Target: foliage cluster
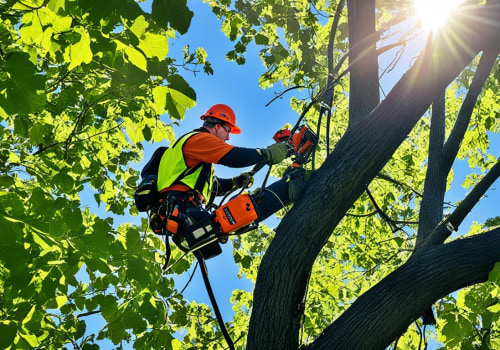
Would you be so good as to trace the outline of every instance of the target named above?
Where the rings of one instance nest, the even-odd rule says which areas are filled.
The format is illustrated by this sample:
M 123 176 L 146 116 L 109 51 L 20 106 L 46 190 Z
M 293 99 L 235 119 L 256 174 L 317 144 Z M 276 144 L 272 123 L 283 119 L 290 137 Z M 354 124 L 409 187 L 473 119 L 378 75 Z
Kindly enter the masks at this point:
M 183 119 L 186 110 L 195 104 L 196 94 L 183 78 L 179 66 L 200 65 L 207 74 L 214 73 L 202 47 L 192 52 L 186 47 L 182 63 L 169 56 L 169 42 L 188 31 L 193 13 L 183 0 L 154 0 L 148 12 L 143 3 L 130 0 L 93 1 L 89 0 L 0 0 L 0 225 L 0 348 L 64 348 L 96 349 L 104 340 L 120 346 L 128 342 L 139 348 L 223 348 L 222 338 L 208 306 L 184 300 L 171 275 L 161 272 L 164 243 L 156 237 L 131 224 L 115 225 L 110 215 L 137 215 L 129 200 L 139 175 L 132 165 L 142 160 L 142 142 L 173 141 L 172 127 L 158 118 L 167 114 L 174 124 Z M 303 343 L 310 343 L 358 297 L 406 260 L 415 246 L 419 210 L 426 169 L 430 117 L 421 120 L 364 195 L 358 199 L 317 258 L 310 278 L 303 322 Z M 347 70 L 348 32 L 346 9 L 341 13 L 333 51 L 327 52 L 331 26 L 339 1 L 230 0 L 207 0 L 227 37 L 236 44 L 226 57 L 244 65 L 248 45 L 256 45 L 267 71 L 259 80 L 263 89 L 279 82 L 286 88 L 308 89 L 312 100 L 321 99 L 327 79 L 329 60 L 338 67 L 338 75 Z M 469 288 L 442 300 L 437 307 L 436 338 L 449 349 L 460 345 L 499 347 L 498 268 L 492 273 L 492 283 Z M 498 61 L 476 107 L 459 155 L 473 170 L 463 185 L 471 188 L 495 161 L 488 151 L 489 137 L 499 131 L 499 68 Z M 330 120 L 318 121 L 321 105 L 316 103 L 306 116 L 308 123 L 320 132 L 321 140 L 314 158 L 317 169 L 348 128 L 349 80 L 344 77 L 335 84 Z M 381 53 L 391 47 L 404 48 L 416 29 L 401 24 L 410 14 L 410 1 L 387 1 L 377 5 L 378 46 Z M 233 240 L 235 262 L 240 265 L 240 275 L 255 282 L 258 267 L 274 233 L 264 225 L 258 230 Z M 231 298 L 235 314 L 230 331 L 238 346 L 244 345 L 253 301 L 251 293 L 236 290 Z M 447 134 L 452 126 L 478 63 L 474 61 L 447 91 Z M 398 341 L 401 347 L 416 348 L 421 340 L 421 328 L 412 328 Z M 105 210 L 101 213 L 85 206 L 81 195 L 89 191 Z M 94 314 L 101 314 L 106 326 L 94 334 L 88 329 Z M 182 259 L 167 272 L 185 274 L 192 260 Z M 301 113 L 309 102 L 292 98 L 291 107 Z M 394 25 L 408 29 L 399 37 L 395 37 Z M 498 225 L 498 219 L 491 219 L 485 226 Z M 172 262 L 181 257 L 175 249 Z
M 160 115 L 169 114 L 172 124 L 182 120 L 186 109 L 195 105 L 196 95 L 179 73 L 178 67 L 187 64 L 202 65 L 209 74 L 211 69 L 203 48 L 193 53 L 186 49 L 183 63 L 168 57 L 168 48 L 176 33 L 186 33 L 193 14 L 183 2 L 154 1 L 148 13 L 135 1 L 26 0 L 0 2 L 0 156 L 2 166 L 0 176 L 0 277 L 0 348 L 62 348 L 66 344 L 85 349 L 97 348 L 100 340 L 108 339 L 115 344 L 130 341 L 142 346 L 157 348 L 174 343 L 172 333 L 188 324 L 188 310 L 200 307 L 188 305 L 174 288 L 173 278 L 162 274 L 159 256 L 164 249 L 163 243 L 152 235 L 144 239 L 138 228 L 131 225 L 115 226 L 111 215 L 136 215 L 130 200 L 139 175 L 133 165 L 141 160 L 143 141 L 156 142 L 173 139 L 172 127 L 159 119 Z M 86 319 L 99 312 L 107 323 L 98 333 L 88 329 Z M 173 270 L 178 273 L 185 271 L 189 264 L 181 262 Z M 93 200 L 104 209 L 96 211 L 86 206 Z M 80 197 L 93 192 L 94 199 Z

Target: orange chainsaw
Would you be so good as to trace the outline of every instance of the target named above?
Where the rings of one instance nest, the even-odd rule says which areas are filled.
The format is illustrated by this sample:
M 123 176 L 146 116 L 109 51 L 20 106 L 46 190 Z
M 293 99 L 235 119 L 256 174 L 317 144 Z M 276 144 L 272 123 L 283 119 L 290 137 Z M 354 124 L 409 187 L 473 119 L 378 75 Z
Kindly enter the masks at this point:
M 291 166 L 298 167 L 308 162 L 313 151 L 314 151 L 318 139 L 316 134 L 306 125 L 302 125 L 293 135 L 290 129 L 291 125 L 287 123 L 283 128 L 276 132 L 273 138 L 276 142 L 287 142 L 294 154 L 294 162 Z

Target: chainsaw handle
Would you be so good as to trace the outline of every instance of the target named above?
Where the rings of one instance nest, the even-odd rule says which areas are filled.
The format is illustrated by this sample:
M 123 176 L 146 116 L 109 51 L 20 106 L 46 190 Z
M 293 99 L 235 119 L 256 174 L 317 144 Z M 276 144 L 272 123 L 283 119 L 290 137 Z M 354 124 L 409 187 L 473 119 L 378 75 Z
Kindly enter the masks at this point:
M 264 167 L 267 163 L 264 161 L 259 163 L 258 163 L 254 165 L 254 167 L 250 170 L 249 174 L 252 176 L 253 176 Z

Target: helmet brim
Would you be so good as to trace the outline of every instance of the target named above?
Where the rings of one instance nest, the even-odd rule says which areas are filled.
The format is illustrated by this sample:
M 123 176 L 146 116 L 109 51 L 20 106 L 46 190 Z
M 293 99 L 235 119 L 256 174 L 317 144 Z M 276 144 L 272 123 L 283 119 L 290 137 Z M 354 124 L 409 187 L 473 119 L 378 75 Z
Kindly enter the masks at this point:
M 231 127 L 231 134 L 239 134 L 241 133 L 241 129 L 237 126 L 226 120 L 218 117 L 216 116 L 203 115 L 199 118 L 203 120 L 204 120 L 207 118 L 213 118 L 218 120 Z
M 239 134 L 241 133 L 241 129 L 238 126 L 234 125 L 235 126 L 231 126 L 231 134 Z

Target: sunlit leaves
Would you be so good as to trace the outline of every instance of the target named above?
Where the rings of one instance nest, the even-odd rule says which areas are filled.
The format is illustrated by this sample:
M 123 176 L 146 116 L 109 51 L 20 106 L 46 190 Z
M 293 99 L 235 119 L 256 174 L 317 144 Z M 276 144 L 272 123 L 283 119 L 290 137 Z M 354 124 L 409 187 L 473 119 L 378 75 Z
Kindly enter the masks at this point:
M 156 103 L 156 110 L 159 115 L 166 111 L 173 118 L 180 120 L 184 118 L 184 111 L 188 108 L 195 106 L 196 93 L 189 86 L 181 76 L 176 75 L 169 78 L 169 85 L 156 87 L 153 91 L 153 95 Z
M 71 70 L 83 63 L 89 63 L 92 58 L 92 51 L 90 47 L 90 37 L 88 33 L 85 29 L 79 28 L 78 27 L 74 29 L 75 34 L 79 34 L 79 38 L 75 39 L 76 42 L 72 44 L 67 47 L 64 53 L 64 59 L 69 63 L 68 70 Z
M 497 325 L 500 318 L 500 313 L 498 307 L 498 298 L 500 290 L 498 284 L 488 283 L 465 289 L 457 293 L 457 295 L 444 298 L 439 304 L 437 308 L 439 333 L 437 340 L 445 344 L 446 348 L 461 347 L 466 346 L 470 347 L 489 348 L 494 349 L 500 342 L 500 330 Z
M 145 33 L 140 43 L 139 48 L 145 53 L 146 57 L 151 58 L 155 57 L 160 60 L 162 60 L 167 56 L 168 52 L 168 40 L 166 36 L 157 34 Z
M 131 63 L 138 68 L 146 72 L 147 70 L 147 62 L 146 58 L 143 53 L 134 48 L 130 46 L 125 44 L 118 40 L 115 41 L 117 46 L 117 50 L 124 53 L 124 57 L 126 62 L 130 62 Z
M 110 217 L 110 212 L 123 215 L 131 209 L 132 191 L 139 177 L 133 163 L 141 159 L 141 142 L 173 140 L 173 131 L 166 123 L 183 117 L 186 109 L 195 105 L 196 95 L 179 73 L 172 58 L 167 57 L 169 40 L 174 37 L 174 30 L 186 32 L 192 13 L 186 8 L 175 7 L 176 14 L 167 28 L 161 28 L 132 0 L 99 2 L 85 0 L 69 1 L 58 0 L 42 1 L 29 0 L 21 2 L 11 1 L 0 6 L 0 115 L 2 122 L 0 137 L 0 157 L 2 164 L 0 179 L 0 221 L 4 235 L 0 235 L 0 315 L 1 349 L 11 345 L 17 348 L 62 348 L 72 340 L 81 348 L 97 348 L 96 342 L 107 337 L 116 343 L 137 338 L 147 347 L 160 348 L 168 342 L 180 345 L 171 338 L 174 331 L 166 322 L 166 297 L 183 309 L 182 296 L 176 293 L 173 279 L 162 276 L 160 267 L 163 243 L 157 239 L 140 237 L 143 232 L 131 225 L 118 226 Z M 101 333 L 86 326 L 86 316 L 76 317 L 91 312 L 109 323 Z M 152 91 L 161 87 L 168 88 L 159 107 Z M 191 264 L 187 261 L 177 265 L 175 271 L 184 272 Z M 146 332 L 153 328 L 159 331 L 148 340 Z M 157 110 L 171 114 L 163 122 Z M 199 53 L 198 59 L 209 66 L 206 56 Z M 168 9 L 154 10 L 161 16 Z
M 235 10 L 230 6 L 230 2 L 213 0 L 209 2 L 214 13 L 223 20 L 221 29 L 235 44 L 234 50 L 227 53 L 228 58 L 242 65 L 245 61 L 246 48 L 250 43 L 254 43 L 261 47 L 260 56 L 267 70 L 261 77 L 260 85 L 265 88 L 279 81 L 285 86 L 304 85 L 315 87 L 316 79 L 322 79 L 325 75 L 324 67 L 314 64 L 324 60 L 324 51 L 328 42 L 328 30 L 324 30 L 320 22 L 326 22 L 321 17 L 321 11 L 334 13 L 335 2 L 329 3 L 319 2 L 314 4 L 314 8 L 306 1 L 296 1 L 292 3 L 284 1 L 238 1 L 234 3 Z

